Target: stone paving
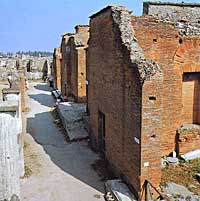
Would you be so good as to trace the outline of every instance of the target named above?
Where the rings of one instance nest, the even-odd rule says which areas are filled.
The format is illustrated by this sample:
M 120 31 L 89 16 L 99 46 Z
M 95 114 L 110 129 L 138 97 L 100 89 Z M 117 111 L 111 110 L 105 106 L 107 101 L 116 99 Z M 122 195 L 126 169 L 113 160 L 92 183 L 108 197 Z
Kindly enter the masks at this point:
M 64 102 L 66 103 L 61 103 L 57 105 L 57 110 L 61 119 L 63 125 L 65 129 L 70 141 L 74 141 L 78 140 L 85 139 L 88 137 L 88 134 L 85 128 L 83 121 L 83 117 L 86 111 L 86 105 L 81 103 L 80 103 Z

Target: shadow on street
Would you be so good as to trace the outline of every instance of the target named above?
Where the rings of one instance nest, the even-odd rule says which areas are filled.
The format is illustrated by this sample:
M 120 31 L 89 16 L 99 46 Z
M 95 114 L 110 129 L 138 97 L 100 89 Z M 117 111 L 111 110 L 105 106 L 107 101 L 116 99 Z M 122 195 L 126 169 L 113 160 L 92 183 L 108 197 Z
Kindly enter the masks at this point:
M 104 191 L 103 183 L 97 173 L 93 170 L 91 166 L 99 157 L 88 147 L 88 141 L 75 142 L 71 143 L 66 142 L 63 132 L 54 122 L 54 118 L 50 109 L 54 106 L 55 102 L 51 95 L 47 92 L 51 90 L 49 86 L 37 84 L 32 91 L 31 90 L 29 96 L 31 100 L 30 106 L 32 110 L 30 113 L 34 113 L 29 117 L 27 119 L 27 132 L 34 138 L 36 142 L 42 146 L 45 151 L 50 157 L 53 162 L 61 169 L 68 174 L 90 186 L 99 191 L 103 193 Z M 34 89 L 47 91 L 42 93 L 42 91 L 38 91 L 38 95 Z M 45 110 L 44 106 L 50 107 Z M 40 103 L 40 105 L 37 104 Z
M 46 83 L 42 84 L 39 84 L 39 83 L 35 86 L 34 87 L 35 89 L 43 91 L 52 91 L 52 87 L 51 89 L 47 84 L 48 83 L 44 84 Z

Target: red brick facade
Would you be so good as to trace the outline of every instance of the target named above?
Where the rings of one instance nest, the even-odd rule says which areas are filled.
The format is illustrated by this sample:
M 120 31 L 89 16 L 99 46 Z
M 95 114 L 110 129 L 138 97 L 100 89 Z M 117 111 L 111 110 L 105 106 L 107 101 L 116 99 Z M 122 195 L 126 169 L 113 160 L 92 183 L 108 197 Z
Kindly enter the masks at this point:
M 89 26 L 85 25 L 79 25 L 75 27 L 77 33 L 73 34 L 67 34 L 63 36 L 61 45 L 62 59 L 61 65 L 62 75 L 62 94 L 65 96 L 73 96 L 77 102 L 82 102 L 86 101 L 86 83 L 85 85 L 86 79 L 86 55 L 85 48 L 87 47 L 87 43 L 89 36 Z
M 184 80 L 184 74 L 192 72 L 200 72 L 200 69 L 198 69 L 199 64 L 198 57 L 200 49 L 198 45 L 200 42 L 200 37 L 183 37 L 179 35 L 179 30 L 176 28 L 174 26 L 162 23 L 156 23 L 154 19 L 146 17 L 132 17 L 133 21 L 132 21 L 138 42 L 142 48 L 146 57 L 147 58 L 152 59 L 160 64 L 162 67 L 164 75 L 163 86 L 163 112 L 162 119 L 163 117 L 162 130 L 162 155 L 167 155 L 175 149 L 176 141 L 176 131 L 182 124 L 189 123 L 199 123 L 192 120 L 191 114 L 193 110 L 192 108 L 194 104 L 192 100 L 194 96 L 194 85 L 189 87 L 189 82 L 186 83 Z M 200 109 L 193 109 L 199 114 L 197 111 Z M 147 22 L 150 25 L 146 26 Z
M 138 193 L 140 191 L 145 179 L 151 180 L 155 186 L 159 184 L 161 178 L 160 167 L 160 154 L 161 118 L 161 110 L 162 103 L 160 91 L 162 91 L 162 73 L 156 72 L 148 79 L 142 83 L 139 71 L 130 58 L 130 52 L 122 41 L 119 25 L 114 21 L 113 13 L 117 15 L 116 18 L 123 17 L 117 12 L 121 12 L 129 19 L 131 19 L 128 11 L 123 8 L 117 8 L 114 12 L 112 7 L 109 7 L 91 18 L 90 25 L 90 36 L 87 61 L 88 65 L 88 73 L 87 78 L 89 83 L 88 88 L 88 104 L 90 116 L 90 133 L 92 141 L 94 147 L 102 147 L 101 142 L 99 140 L 101 134 L 99 132 L 99 114 L 103 113 L 105 116 L 105 155 L 108 160 L 117 171 L 125 176 L 129 183 L 133 185 Z M 153 108 L 157 108 L 156 112 Z M 153 99 L 156 95 L 156 100 Z
M 90 37 L 87 55 L 88 106 L 90 117 L 90 135 L 93 147 L 102 152 L 116 171 L 124 176 L 127 181 L 132 184 L 139 194 L 145 179 L 150 180 L 155 186 L 159 185 L 161 178 L 161 168 L 160 161 L 162 156 L 170 154 L 173 150 L 184 152 L 184 144 L 181 137 L 177 141 L 177 130 L 181 125 L 199 123 L 200 115 L 198 101 L 200 96 L 197 92 L 199 88 L 198 76 L 199 68 L 200 37 L 194 36 L 184 36 L 180 35 L 180 30 L 171 23 L 162 22 L 149 16 L 135 17 L 131 16 L 128 10 L 123 7 L 113 7 L 112 6 L 104 9 L 91 17 L 90 24 Z M 191 137 L 191 142 L 193 149 L 198 149 L 200 146 L 196 141 L 199 136 L 195 131 L 195 136 Z
M 191 124 L 187 124 L 180 127 L 177 132 L 177 149 L 179 153 L 180 154 L 184 154 L 191 151 L 195 151 L 198 147 L 199 149 L 200 139 L 200 126 L 198 125 Z
M 53 72 L 52 72 L 54 76 L 55 88 L 59 90 L 61 90 L 61 57 L 60 48 L 56 48 L 54 49 L 53 60 Z
M 69 38 L 74 34 L 68 33 L 67 33 L 62 36 L 61 47 L 60 46 L 62 58 L 61 61 L 61 91 L 63 96 L 67 96 L 70 90 L 69 86 L 71 85 L 71 80 L 69 79 L 71 76 L 70 74 L 71 70 L 69 69 L 70 65 L 69 66 L 70 59 L 70 54 L 68 46 Z M 69 67 L 67 68 L 68 65 Z
M 180 155 L 200 148 L 200 52 L 200 29 L 195 28 L 196 19 L 198 19 L 198 12 L 193 13 L 194 4 L 181 4 L 172 3 L 146 2 L 144 6 L 144 16 L 137 17 L 131 15 L 130 11 L 123 7 L 117 6 L 109 6 L 90 17 L 90 27 L 85 25 L 79 25 L 75 27 L 76 33 L 68 33 L 63 35 L 60 49 L 56 49 L 54 53 L 54 59 L 56 87 L 62 91 L 62 95 L 68 97 L 74 97 L 76 102 L 85 102 L 87 92 L 87 108 L 90 122 L 89 131 L 92 146 L 105 157 L 116 174 L 123 178 L 133 186 L 138 196 L 141 194 L 145 180 L 149 180 L 156 188 L 161 182 L 161 157 L 168 155 L 174 150 Z M 190 14 L 185 17 L 184 5 Z M 165 5 L 166 13 L 161 11 Z M 192 25 L 187 25 L 191 19 Z

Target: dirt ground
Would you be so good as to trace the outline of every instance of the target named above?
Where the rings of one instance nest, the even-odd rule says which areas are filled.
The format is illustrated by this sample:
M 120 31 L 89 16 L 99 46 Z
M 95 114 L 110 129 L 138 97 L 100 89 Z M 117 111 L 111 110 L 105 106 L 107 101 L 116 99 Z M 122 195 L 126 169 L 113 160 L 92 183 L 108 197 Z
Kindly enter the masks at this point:
M 172 182 L 183 185 L 184 186 L 189 190 L 195 194 L 198 194 L 200 191 L 200 184 L 195 178 L 195 174 L 200 172 L 200 159 L 196 159 L 186 162 L 181 162 L 178 166 L 174 167 L 168 167 L 162 170 L 162 184 L 165 186 L 167 183 Z
M 29 112 L 27 114 L 27 129 L 28 133 L 25 137 L 25 158 L 26 172 L 25 177 L 21 179 L 21 200 L 24 201 L 91 201 L 96 200 L 103 201 L 104 189 L 104 183 L 101 178 L 92 166 L 99 158 L 88 146 L 88 142 L 86 141 L 75 142 L 71 143 L 67 141 L 63 133 L 63 129 L 58 126 L 55 122 L 54 114 L 52 116 L 52 110 L 54 110 L 55 101 L 51 95 L 50 89 L 45 83 L 30 83 L 28 103 Z

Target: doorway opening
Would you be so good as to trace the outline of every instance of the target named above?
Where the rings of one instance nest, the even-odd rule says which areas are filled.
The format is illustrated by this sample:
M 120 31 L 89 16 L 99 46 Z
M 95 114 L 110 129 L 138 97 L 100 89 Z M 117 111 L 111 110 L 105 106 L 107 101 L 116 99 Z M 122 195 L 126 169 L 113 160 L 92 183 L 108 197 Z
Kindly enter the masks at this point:
M 100 111 L 98 113 L 98 135 L 99 141 L 98 139 L 99 150 L 103 157 L 105 157 L 105 114 Z
M 183 124 L 200 124 L 200 73 L 185 73 L 183 74 L 182 91 L 182 116 Z

